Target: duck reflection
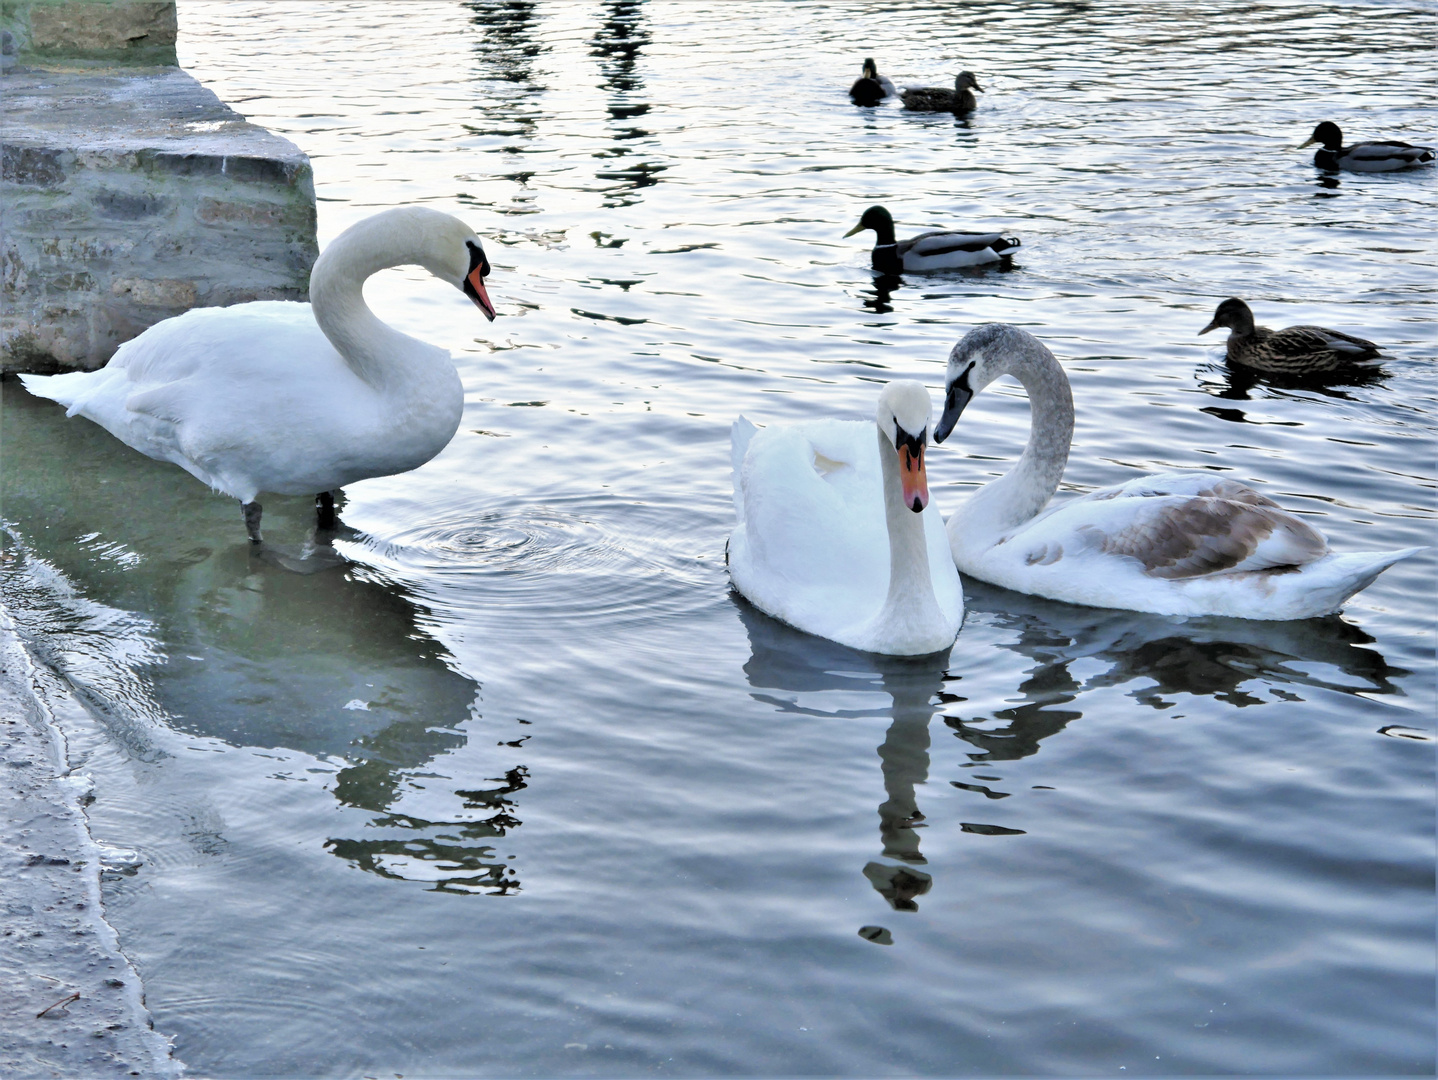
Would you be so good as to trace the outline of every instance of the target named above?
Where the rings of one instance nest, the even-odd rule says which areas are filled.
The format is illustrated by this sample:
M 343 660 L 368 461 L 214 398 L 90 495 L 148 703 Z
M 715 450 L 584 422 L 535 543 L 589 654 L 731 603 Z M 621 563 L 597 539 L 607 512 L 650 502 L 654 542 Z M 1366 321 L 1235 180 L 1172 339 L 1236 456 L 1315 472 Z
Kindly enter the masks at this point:
M 904 286 L 905 282 L 901 276 L 890 274 L 876 274 L 873 278 L 873 290 L 871 294 L 866 290 L 861 291 L 863 308 L 878 314 L 887 314 L 894 310 L 891 301 L 893 293 Z
M 1306 391 L 1341 400 L 1353 400 L 1353 396 L 1342 389 L 1384 385 L 1389 375 L 1380 364 L 1301 376 L 1266 373 L 1223 362 L 1201 364 L 1196 373 L 1200 388 L 1214 397 L 1231 400 L 1253 400 L 1255 389 L 1264 388 L 1281 394 Z M 1248 422 L 1242 410 L 1209 408 L 1203 411 L 1234 422 Z
M 856 651 L 793 629 L 760 613 L 737 596 L 734 601 L 749 637 L 752 656 L 743 668 L 748 681 L 755 690 L 780 690 L 790 693 L 881 689 L 892 699 L 890 707 L 823 710 L 802 706 L 792 700 L 755 692 L 754 698 L 787 713 L 838 718 L 891 717 L 891 722 L 878 752 L 886 797 L 878 809 L 882 856 L 902 865 L 872 861 L 863 868 L 863 875 L 896 911 L 917 911 L 917 898 L 931 890 L 932 876 L 918 868 L 927 862 L 920 849 L 920 830 L 926 826 L 917 802 L 916 788 L 928 780 L 930 729 L 936 700 L 957 699 L 943 692 L 945 656 L 914 658 L 890 657 Z
M 1207 696 L 1236 708 L 1302 699 L 1302 687 L 1365 695 L 1403 695 L 1394 680 L 1412 673 L 1388 663 L 1371 645 L 1375 639 L 1337 615 L 1293 622 L 1268 622 L 1213 617 L 1178 620 L 1156 615 L 1068 605 L 1009 591 L 967 578 L 964 583 L 969 617 L 987 612 L 1018 633 L 1014 641 L 1004 646 L 1036 661 L 1018 690 L 1023 699 L 1018 705 L 968 720 L 946 715 L 943 722 L 977 751 L 968 755 L 973 762 L 1014 760 L 1036 754 L 1041 742 L 1081 716 L 1080 710 L 1066 707 L 1087 690 L 1136 684 L 1129 695 L 1141 704 L 1160 710 L 1174 707 L 1176 695 Z M 1108 668 L 1080 681 L 1068 668 L 1083 658 L 1106 663 Z
M 650 132 L 634 123 L 649 112 L 650 104 L 636 98 L 645 85 L 637 71 L 638 59 L 652 38 L 643 24 L 643 0 L 612 0 L 606 6 L 602 21 L 590 42 L 590 55 L 598 59 L 603 79 L 600 88 L 609 92 L 610 137 L 615 144 L 595 153 L 605 163 L 595 174 L 597 179 L 613 183 L 604 191 L 604 206 L 611 208 L 633 205 L 639 201 L 639 192 L 660 182 L 660 174 L 668 169 L 667 165 L 651 161 L 629 161 L 643 141 L 650 138 Z

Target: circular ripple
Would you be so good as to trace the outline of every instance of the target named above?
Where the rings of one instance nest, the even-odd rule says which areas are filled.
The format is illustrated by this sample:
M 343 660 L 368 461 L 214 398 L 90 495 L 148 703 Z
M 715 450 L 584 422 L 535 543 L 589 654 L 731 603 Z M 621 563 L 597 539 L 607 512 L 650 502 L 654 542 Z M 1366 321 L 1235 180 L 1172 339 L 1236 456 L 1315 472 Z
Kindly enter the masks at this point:
M 465 507 L 435 508 L 437 515 L 382 540 L 368 538 L 355 554 L 360 560 L 401 579 L 427 599 L 448 608 L 492 616 L 498 612 L 513 623 L 635 620 L 687 614 L 699 607 L 722 600 L 726 579 L 710 538 L 692 530 L 675 529 L 674 512 L 642 503 L 579 501 L 476 511 Z

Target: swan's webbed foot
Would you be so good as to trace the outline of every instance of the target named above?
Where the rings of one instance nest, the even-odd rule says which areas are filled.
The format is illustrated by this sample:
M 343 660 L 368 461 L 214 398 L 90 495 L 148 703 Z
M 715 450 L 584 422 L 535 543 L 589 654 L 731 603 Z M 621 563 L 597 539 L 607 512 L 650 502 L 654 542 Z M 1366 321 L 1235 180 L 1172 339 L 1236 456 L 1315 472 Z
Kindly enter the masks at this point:
M 252 544 L 258 545 L 262 543 L 260 527 L 262 506 L 256 501 L 242 503 L 242 514 L 249 539 Z
M 334 492 L 326 491 L 316 495 L 315 500 L 317 523 L 317 529 L 324 531 L 336 531 L 338 521 L 335 506 Z

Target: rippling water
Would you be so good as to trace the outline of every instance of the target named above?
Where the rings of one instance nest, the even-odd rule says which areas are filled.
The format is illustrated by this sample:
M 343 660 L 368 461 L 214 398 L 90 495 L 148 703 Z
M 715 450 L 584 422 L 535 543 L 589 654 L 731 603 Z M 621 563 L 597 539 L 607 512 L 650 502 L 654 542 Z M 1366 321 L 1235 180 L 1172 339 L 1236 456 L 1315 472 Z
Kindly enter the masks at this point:
M 179 1055 L 200 1075 L 1430 1074 L 1434 1065 L 1433 556 L 1398 564 L 1338 616 L 1290 625 L 1166 618 L 1067 607 L 968 582 L 969 619 L 947 659 L 884 661 L 799 635 L 752 611 L 726 588 L 729 421 L 871 416 L 878 383 L 905 375 L 938 389 L 952 342 L 982 320 L 1024 324 L 1066 362 L 1079 414 L 1065 491 L 1082 491 L 1162 468 L 1209 468 L 1254 484 L 1353 550 L 1425 544 L 1432 537 L 1435 392 L 1431 250 L 1436 174 L 1322 177 L 1295 147 L 1325 117 L 1350 134 L 1432 141 L 1431 4 L 963 3 L 475 2 L 408 4 L 181 3 L 181 59 L 228 103 L 297 143 L 314 161 L 322 243 L 376 208 L 419 202 L 460 214 L 489 242 L 496 323 L 418 270 L 387 271 L 368 291 L 383 318 L 454 351 L 468 392 L 454 444 L 418 472 L 348 489 L 349 569 L 302 575 L 250 555 L 235 504 L 5 384 L 8 592 L 37 648 L 79 687 L 92 715 L 67 734 L 99 784 L 96 835 L 142 853 L 144 866 L 107 882 L 107 904 Z M 1290 387 L 1234 377 L 1200 327 L 1234 293 L 1271 326 L 1316 321 L 1388 344 L 1382 375 L 1353 386 Z M 952 224 L 1003 228 L 1024 240 L 1012 269 L 876 280 L 862 239 L 842 235 L 876 201 L 909 232 Z M 983 396 L 930 464 L 935 504 L 944 511 L 1018 455 L 1028 431 L 1024 395 L 1006 384 Z M 866 54 L 897 80 L 943 83 L 970 67 L 987 89 L 971 120 L 853 108 L 844 94 Z M 305 499 L 266 498 L 266 536 L 298 549 L 313 514 Z

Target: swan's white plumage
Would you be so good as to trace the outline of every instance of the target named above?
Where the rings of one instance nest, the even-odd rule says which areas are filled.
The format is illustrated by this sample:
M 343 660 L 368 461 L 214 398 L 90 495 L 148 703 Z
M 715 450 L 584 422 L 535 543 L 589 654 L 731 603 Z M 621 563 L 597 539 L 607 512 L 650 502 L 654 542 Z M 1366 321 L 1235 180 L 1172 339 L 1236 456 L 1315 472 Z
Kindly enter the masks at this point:
M 879 618 L 890 592 L 890 545 L 880 441 L 873 422 L 828 420 L 759 429 L 741 416 L 732 429 L 736 521 L 727 556 L 734 586 L 759 609 L 803 630 L 863 650 L 912 656 L 950 647 L 963 619 L 962 589 L 948 550 L 941 520 L 931 506 L 912 518 L 923 540 L 931 609 L 918 600 L 902 607 L 912 617 L 907 626 Z
M 950 516 L 946 526 L 954 562 L 963 573 L 1021 592 L 1074 603 L 1174 615 L 1217 615 L 1257 619 L 1298 619 L 1333 612 L 1392 564 L 1424 549 L 1333 554 L 1321 534 L 1253 489 L 1210 473 L 1165 473 L 1142 477 L 1048 507 L 1066 463 L 1073 414 L 1067 381 L 1056 360 L 1034 337 L 1012 327 L 993 324 L 973 330 L 952 352 L 947 382 L 976 393 L 1000 374 L 1014 374 L 1029 392 L 1033 416 L 1029 447 L 1014 470 L 976 492 Z
M 317 263 L 311 286 L 316 304 L 265 301 L 191 311 L 157 324 L 121 347 L 103 370 L 48 376 L 21 376 L 28 390 L 66 405 L 68 415 L 83 415 L 143 454 L 179 465 L 204 482 L 248 504 L 261 492 L 315 495 L 369 477 L 394 474 L 418 467 L 443 449 L 456 431 L 463 409 L 463 389 L 448 352 L 385 327 L 363 304 L 362 281 L 382 266 L 417 262 L 458 286 L 466 273 L 466 241 L 477 239 L 460 221 L 434 211 L 405 207 L 364 220 L 336 240 Z M 341 339 L 350 356 L 342 355 L 319 322 Z

